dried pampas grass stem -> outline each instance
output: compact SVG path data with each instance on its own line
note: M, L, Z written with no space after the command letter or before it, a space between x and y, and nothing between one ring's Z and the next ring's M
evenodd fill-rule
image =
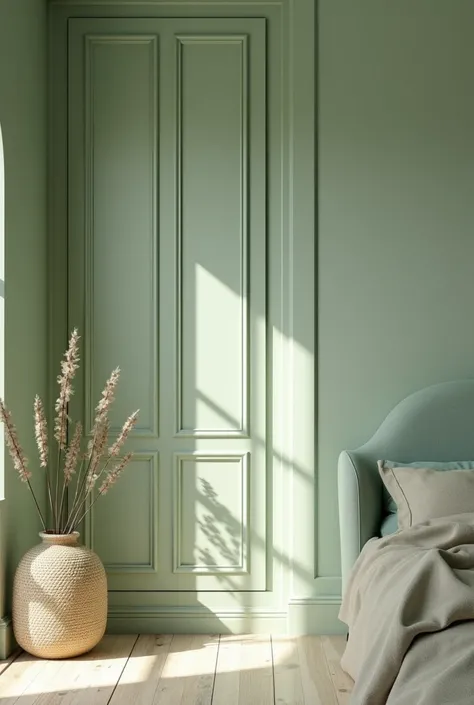
M54 439L57 444L57 463L55 468L51 468L51 457L48 438L48 425L43 404L38 395L34 402L34 428L39 457L39 467L45 471L48 494L50 523L46 521L30 481L32 474L28 466L28 460L19 441L17 431L9 411L0 398L0 420L4 425L6 442L14 467L21 481L27 484L32 496L44 530L61 534L73 532L82 521L94 503L114 485L132 458L132 453L128 453L111 469L107 469L112 460L116 459L137 421L138 411L134 412L125 422L115 441L108 447L110 430L109 411L114 400L120 374L119 368L114 369L106 383L95 411L94 423L89 435L87 450L83 451L83 426L79 420L75 425L74 432L70 434L69 406L73 393L73 381L79 365L79 335L75 328L70 337L68 347L61 363L61 373L58 377L59 394L55 404ZM76 478L73 502L67 502L68 489ZM98 491L97 483L103 475L103 480ZM55 477L55 484L50 480Z

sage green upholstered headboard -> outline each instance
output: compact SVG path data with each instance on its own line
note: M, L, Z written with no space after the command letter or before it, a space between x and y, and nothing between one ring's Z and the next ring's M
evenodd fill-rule
M355 450L342 452L339 457L338 468L338 488L341 550L342 586L344 591L350 571L362 548L369 539L379 534L383 513L383 486L376 463L380 459L387 459L403 462L430 461L439 462L474 460L474 379L437 384L414 393L399 403L389 414L369 441Z

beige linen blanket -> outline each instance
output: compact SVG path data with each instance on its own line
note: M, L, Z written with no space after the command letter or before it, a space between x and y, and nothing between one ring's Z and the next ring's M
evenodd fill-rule
M364 548L352 572L340 612L340 619L348 625L350 637L340 665L356 681L350 705L474 705L474 620L474 568L474 512L430 521L381 539L372 539Z

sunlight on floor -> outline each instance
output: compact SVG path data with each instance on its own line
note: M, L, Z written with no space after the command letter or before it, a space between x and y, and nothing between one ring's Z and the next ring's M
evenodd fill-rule
M322 702L326 705L346 705L351 685L339 667L340 654L344 644L343 637L306 637L242 635L228 636L204 635L129 635L115 636L109 635L91 652L85 656L63 661L40 660L23 653L13 660L0 675L0 705L128 705L135 702L145 705L166 703L170 705L227 705L230 701L236 705L270 705L279 700L286 702ZM295 699L286 700L290 692Z

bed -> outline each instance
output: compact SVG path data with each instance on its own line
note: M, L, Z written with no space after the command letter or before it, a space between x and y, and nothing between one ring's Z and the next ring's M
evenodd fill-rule
M340 617L348 626L349 635L342 666L356 680L351 703L358 705L466 705L474 702L474 483L474 428L474 379L435 385L415 393L397 404L369 441L355 450L341 452L338 465L338 482L343 599ZM377 465L380 460L394 461L398 478L407 476L407 471L424 473L444 483L442 492L436 496L449 503L452 485L465 482L467 489L460 491L461 511L422 517L430 498L419 500L422 522L416 518L407 525L405 514L400 531L389 512L390 495L384 473ZM397 481L397 492L401 492L398 521L403 510L405 486ZM438 472L438 468L452 470L455 474Z

